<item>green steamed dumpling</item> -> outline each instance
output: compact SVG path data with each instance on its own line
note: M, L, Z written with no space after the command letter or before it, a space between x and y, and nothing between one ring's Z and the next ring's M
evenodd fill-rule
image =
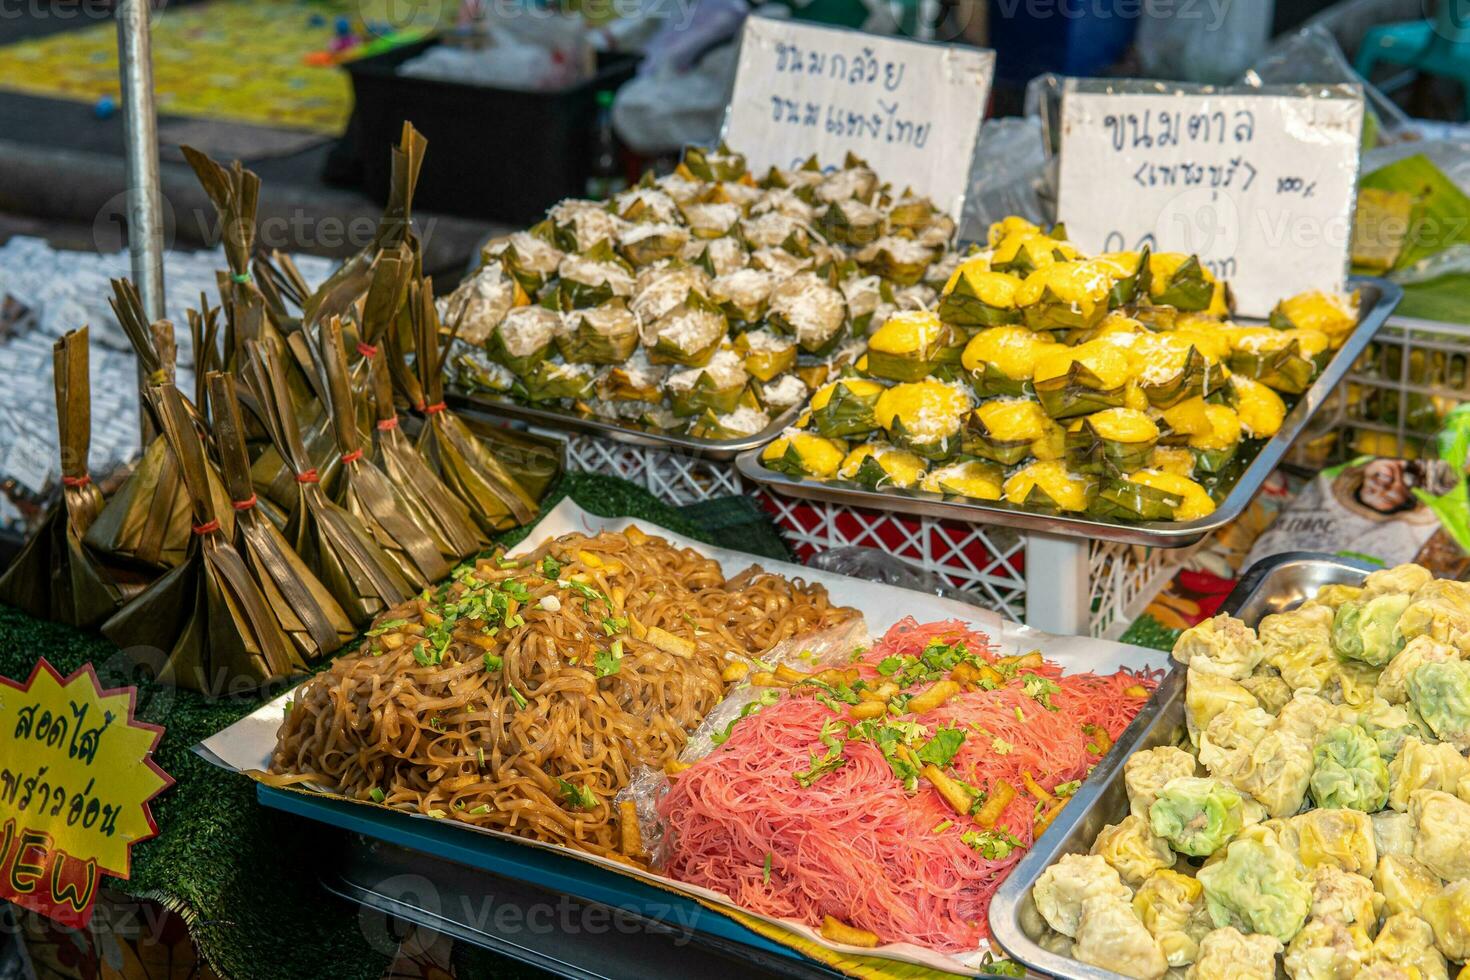
M1437 738L1463 748L1470 739L1470 662L1455 660L1422 664L1410 674L1407 686L1411 705Z
M1278 845L1267 840L1244 838L1229 843L1225 859L1200 869L1197 877L1204 889L1207 908L1216 927L1232 926L1246 932L1259 933L1287 942L1302 928L1311 906L1311 891L1298 871L1295 859Z
M1175 778L1165 785L1150 809L1150 824L1154 834L1165 839L1177 852L1194 856L1208 856L1232 839L1241 829L1243 822L1243 804L1240 795L1233 789L1212 778L1190 776Z
M1324 808L1345 808L1371 813L1382 809L1387 800L1389 789L1389 772L1374 739L1358 725L1340 725L1329 730L1317 740L1313 753L1314 768L1310 781L1310 792L1317 806Z
M1334 616L1332 627L1333 646L1340 660L1364 663L1374 667L1383 667L1403 648L1404 640L1396 629L1398 620L1411 601L1408 595L1391 594L1376 596L1366 601L1350 601L1339 607Z

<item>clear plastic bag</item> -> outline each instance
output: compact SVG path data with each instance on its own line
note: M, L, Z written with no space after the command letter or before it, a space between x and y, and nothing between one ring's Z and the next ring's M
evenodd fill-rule
M934 595L973 605L977 604L974 597L950 585L936 574L876 548L857 546L845 546L817 553L807 563L813 568ZM990 533L1009 533L996 528Z
M1411 120L1396 104L1354 71L1336 37L1323 23L1313 23L1276 41L1241 77L1240 83L1255 87L1272 84L1327 84L1350 83L1363 86L1366 105L1376 118L1377 133L1380 139L1395 139L1411 127Z
M1054 197L1047 179L1047 158L1039 119L1030 116L989 119L983 121L972 164L960 233L961 241L982 241L990 224L1011 215L1018 215L1039 224L1047 223L1054 208Z
M1234 0L1225 4L1182 5L1162 8L1141 19L1135 40L1135 46L1145 72L1150 77L1216 84L1229 82L1260 56L1269 37L1273 10L1272 0Z

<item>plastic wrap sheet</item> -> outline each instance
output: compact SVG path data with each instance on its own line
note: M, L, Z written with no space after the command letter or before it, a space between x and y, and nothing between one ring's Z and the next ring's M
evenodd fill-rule
M948 599L781 562L759 561L764 570L825 585L834 602L862 610L864 621L852 631L794 639L773 655L787 659L809 650L817 658L850 654L853 643L865 642L869 635L879 635L908 615L925 622L954 618L966 620L988 634L1000 654L1012 654L1036 649L1068 671L1112 672L1122 667L1139 670L1167 667L1167 655L1156 650L1082 637L1057 637L1006 620L997 613ZM704 545L641 520L591 515L567 499L546 515L527 539L509 552L513 555L531 552L543 541L573 532L594 534L636 526L648 534L660 536L678 546L692 548L718 562L727 578L753 564L753 555ZM294 691L282 695L196 747L201 756L231 771L242 773L267 769L287 702L295 696ZM834 944L803 923L757 916L833 951L884 958L952 972L973 973L985 950L956 957L902 942L870 950ZM713 907L744 911L720 894L591 855L466 825L456 825L467 833L488 835L523 846L547 848L616 873L652 881L665 888L672 887ZM690 752L708 751L709 734L744 706L738 688L702 725L691 740ZM645 782L638 791L652 801L656 787ZM402 812L403 819L430 819L424 815Z

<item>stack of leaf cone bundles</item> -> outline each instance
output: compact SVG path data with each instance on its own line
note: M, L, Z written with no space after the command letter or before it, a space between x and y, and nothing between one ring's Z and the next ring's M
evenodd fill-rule
M491 535L531 520L558 461L543 443L510 433L474 432L444 405L441 367L454 331L440 328L410 220L412 187L425 144L408 127L395 154L395 190L373 243L313 290L285 255L252 251L257 178L237 164L227 169L193 150L186 152L220 213L229 270L219 275L219 306L204 298L188 316L196 382L187 395L174 383L174 331L167 321L149 322L132 284L115 282L113 303L144 368L147 439L142 458L106 503L85 472L89 416L85 330L57 343L56 371L64 493L16 567L0 581L0 599L42 616L99 628L165 682L216 695L254 690L307 671L376 618L446 577L453 565L486 549Z

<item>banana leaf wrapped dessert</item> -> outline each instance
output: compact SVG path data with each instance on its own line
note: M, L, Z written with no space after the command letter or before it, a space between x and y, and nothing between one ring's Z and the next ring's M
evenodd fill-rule
M1012 273L991 270L989 256L982 254L965 259L949 277L944 286L938 314L946 322L962 327L975 328L1020 323L1023 317L1015 299L1022 286L1022 279Z
M690 234L696 239L710 240L723 237L730 233L743 218L743 211L739 205L728 201L720 202L687 203L681 207L681 212Z
M515 385L516 375L501 363L491 360L484 349L456 341L452 355L456 383L467 392L472 393L479 391L502 393L510 392Z
M156 420L172 457L178 461L180 480L188 493L191 509L191 539L186 560L168 571L102 625L103 634L126 650L163 650L163 662L150 664L159 683L188 688L210 695L251 690L302 671L306 665L268 605L267 600L233 544L233 521L227 531L219 518L206 475L208 465L192 411L172 384L165 383L150 390Z
M123 585L83 544L83 536L104 507L103 496L88 472L91 425L88 330L84 327L65 334L53 344L53 376L56 399L61 469L61 495L0 580L0 601L32 616L86 628L97 625L113 613L124 600ZM138 582L129 591L137 591Z
M1003 499L1004 469L996 464L973 460L965 460L930 469L920 481L920 487L923 491L986 501L998 501Z
M1357 325L1359 297L1356 291L1345 295L1314 290L1281 300L1272 311L1269 319L1270 325L1279 329L1307 329L1320 331L1332 339L1332 347L1338 347Z
M595 306L616 297L630 298L634 292L635 279L632 268L614 250L610 242L604 240L579 253L566 255L558 265L557 296L560 309L567 310Z
M862 248L876 243L881 236L885 222L885 216L881 210L855 197L830 203L819 213L816 223L817 228L826 240L854 248Z
M962 450L967 454L1010 466L1032 456L1043 458L1052 455L1045 447L1047 443L1063 438L1061 427L1047 416L1036 401L1014 398L1000 398L983 402L969 417Z
M566 200L553 207L548 214L557 247L568 253L586 252L601 243L607 243L609 251L629 223L616 215L599 202L579 200Z
M748 386L749 376L744 368L741 355L732 348L727 347L715 352L705 365L670 373L665 381L675 415L681 417L698 415L710 410L720 415L731 412L743 404L755 408Z
M736 181L747 174L746 158L741 154L733 151L722 141L716 148L712 149L691 145L685 148L681 165L694 179L710 182Z
M1215 510L1215 503L1206 490L1187 476L1165 471L1145 469L1128 474L1105 478L1091 507L1091 514L1102 519L1130 521L1190 521L1207 516Z
M740 406L732 411L722 414L707 410L690 424L688 433L697 438L719 441L725 441L748 437L761 432L771 424L771 416L764 410L748 406Z
M740 235L753 252L762 250L781 249L794 254L808 256L812 238L809 226L810 218L794 216L783 210L767 210L743 219L740 226Z
M537 404L567 400L578 401L593 397L598 379L598 367L592 364L567 362L549 358L539 362L530 370L519 376L517 386L513 390L531 404Z
M1187 399L1216 392L1222 387L1226 375L1217 359L1195 344L1190 337L1176 332L1158 334L1144 334L1129 348L1128 355L1135 365L1135 383L1152 407L1165 409Z
M994 271L1011 273L1023 278L1040 268L1060 262L1070 262L1078 257L1077 249L1064 240L1047 235L1034 225L1019 218L1008 218L992 226L989 235L991 245L990 268Z
M973 403L968 388L931 379L901 383L885 390L879 397L874 409L875 416L893 444L931 460L942 461L949 459L959 451L965 422Z
M555 243L555 228L548 222L544 222L527 231L518 231L489 243L482 249L482 263L487 264L498 263L520 286L527 295L536 295L556 274L565 253Z
M658 184L652 173L648 171L638 183L614 196L612 203L613 211L622 219L632 222L672 223L678 219L679 205L669 193Z
M685 260L701 268L712 277L730 274L746 267L750 262L750 257L743 243L735 235L711 240L693 239L683 252Z
M891 285L877 275L853 275L841 280L838 285L846 303L853 336L861 337L871 330L876 330L896 308L894 304L894 295Z
M619 250L624 258L634 266L644 266L681 255L691 239L690 231L683 226L670 222L637 222L621 231L618 242Z
M1083 473L1130 473L1145 467L1160 435L1158 427L1146 412L1124 407L1103 410L1083 418L1077 431L1068 433L1066 439L1066 463L1075 471Z
M555 337L556 346L565 361L590 364L620 364L627 360L638 346L640 339L639 319L619 297L595 307L569 311L562 316L562 327Z
M808 273L815 269L816 263L810 254L796 254L783 247L759 249L751 252L749 258L750 267L775 274L779 279L784 280L801 274Z
M1264 328L1237 328L1229 333L1233 348L1228 362L1232 374L1252 378L1280 392L1299 395L1307 389L1331 354L1330 339L1326 333L1312 328Z
M878 189L880 182L877 175L864 161L848 152L841 169L825 175L813 187L816 200L828 203L850 200L869 201Z
M926 310L896 311L869 337L865 371L871 376L897 381L915 381L930 376L941 365L953 365L960 361L964 338L960 333Z
M667 367L651 363L646 352L640 348L623 364L610 367L598 381L598 397L603 400L657 404L663 398L663 381L669 371Z
M785 432L766 446L761 453L762 464L769 469L798 477L808 476L818 479L831 479L835 476L848 451L846 443L839 439L831 439L812 433L792 429Z
M879 428L876 412L877 402L885 390L883 385L873 380L853 377L838 379L817 389L809 402L810 422L817 431L828 437L843 437L868 433Z
M1196 397L1164 412L1162 417L1171 432L1187 436L1186 444L1195 454L1195 469L1206 474L1221 472L1235 457L1243 435L1238 414L1228 406L1210 403Z
M1145 468L1191 478L1195 476L1196 464L1195 455L1188 447L1178 446L1157 445L1151 452Z
M509 311L486 340L485 349L490 358L502 365L516 375L524 375L549 356L553 346L566 325L561 313L541 306L525 306Z
M645 322L657 319L684 302L691 292L709 298L711 294L711 279L701 267L671 263L641 270L635 283L633 296L628 306Z
M714 277L708 284L709 299L718 304L731 323L759 324L763 319L771 293L778 280L772 273L752 268L742 268L736 271Z
M927 470L927 462L917 455L881 441L873 441L858 446L846 456L838 470L838 476L842 479L857 483L871 490L889 487L908 489L916 486Z
M811 391L801 377L793 373L786 373L772 381L759 383L756 389L759 400L769 413L779 414L806 401Z
M1181 311L1200 311L1222 316L1229 314L1231 304L1225 284L1217 281L1213 274L1201 264L1197 256L1180 253L1157 252L1148 255L1149 269L1148 298L1152 304L1169 306Z
M1239 375L1232 375L1229 384L1242 429L1249 437L1265 439L1275 435L1283 424L1286 413L1286 406L1280 395L1259 381Z
M1108 311L1113 279L1107 266L1097 261L1060 261L1044 265L1028 274L1014 294L1014 301L1021 310L1024 322L1034 330L1086 329L1096 324Z
M1007 502L1030 509L1052 512L1080 513L1086 511L1097 492L1097 482L1094 478L1071 472L1061 460L1034 461L1012 474L1004 481L1003 490Z
M1043 352L1037 359L1032 384L1036 395L1048 415L1055 419L1069 418L1123 405L1130 370L1127 358L1115 347L1103 341L1089 341L1073 347L1060 347Z
M972 337L962 352L961 363L971 386L978 397L1010 396L1015 397L1028 394L1037 360L1056 345L1049 335L1018 326L997 326L981 330Z
M762 383L770 382L780 376L787 374L796 363L797 353L796 343L790 338L762 329L738 334L734 342L734 349L744 357L744 367L748 373Z
M843 338L846 319L846 306L842 294L821 278L811 273L801 273L779 283L771 292L767 316L769 323L777 329L794 337L803 352L817 355L832 351Z
M698 292L690 291L682 301L651 321L644 317L641 339L653 364L674 364L698 368L708 363L727 335L728 323L720 309Z
M864 270L897 284L907 286L919 283L936 256L936 248L914 239L895 235L888 235L879 238L856 253L856 260Z
M1131 305L1147 297L1151 280L1150 251L1146 246L1140 253L1127 252L1105 253L1094 258L1097 263L1107 269L1112 279L1108 300L1109 307L1114 309Z
M440 321L458 325L458 337L471 344L483 344L512 308L529 305L529 298L518 282L498 264L485 265L471 278L466 280L450 295L439 301Z

